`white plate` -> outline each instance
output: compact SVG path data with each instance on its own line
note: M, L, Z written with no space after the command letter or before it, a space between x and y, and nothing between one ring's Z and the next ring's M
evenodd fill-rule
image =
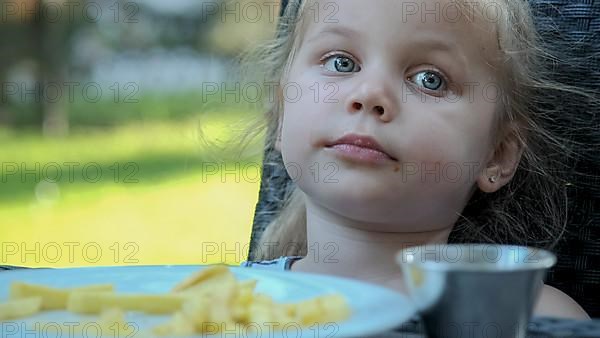
M266 293L279 302L293 302L324 294L336 292L345 296L354 312L347 321L334 324L305 327L299 330L299 325L280 326L286 330L281 334L274 334L265 326L265 331L254 333L244 331L243 328L233 328L230 332L236 332L234 336L249 337L362 337L392 330L411 318L416 312L414 305L403 295L392 290L374 285L330 276L284 271L271 271L233 266L231 270L239 280L248 279L258 279L256 291ZM180 266L138 266L49 269L28 269L0 272L0 301L7 300L9 284L14 281L37 283L55 287L69 287L101 283L113 283L119 293L167 293L175 284L206 266ZM73 326L71 322L82 320L82 316L75 315L64 311L53 311L39 314L24 321L15 321L0 324L0 336L4 337L16 329L15 337L31 337L31 333L27 336L25 324L38 323L38 330L44 333L44 326L56 323ZM146 336L141 334L151 327L167 320L168 316L151 316L130 312L125 319L129 322L134 322L139 331L132 338ZM95 326L90 326L87 337L95 337ZM58 335L49 333L45 335L41 334L36 336L54 337ZM74 336L68 332L62 332L62 337ZM107 336L114 336L116 332L102 333ZM227 335L223 334L218 337L233 337L233 333Z

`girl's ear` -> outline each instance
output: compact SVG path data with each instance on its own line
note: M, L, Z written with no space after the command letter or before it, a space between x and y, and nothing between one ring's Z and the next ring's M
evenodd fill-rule
M477 179L477 183L481 191L488 193L495 192L510 182L517 170L524 148L522 143L513 132L504 138L504 139L494 151L487 165L479 175Z

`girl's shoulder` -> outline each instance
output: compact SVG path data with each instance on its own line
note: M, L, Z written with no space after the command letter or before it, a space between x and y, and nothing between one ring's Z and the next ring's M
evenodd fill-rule
M553 317L559 317L575 319L585 320L590 318L583 308L569 296L556 288L544 284L541 291L535 307L534 315L538 316Z
M253 261L245 261L240 264L240 266L253 268L273 270L289 270L293 262L299 259L303 258L303 256L282 256L273 260Z

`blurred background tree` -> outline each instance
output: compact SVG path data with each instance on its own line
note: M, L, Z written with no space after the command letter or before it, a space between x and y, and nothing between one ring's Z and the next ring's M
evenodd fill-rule
M209 41L208 45L213 46L219 53L227 55L234 55L247 48L251 47L257 40L261 40L269 38L274 32L274 21L278 18L279 9L278 2L270 0L234 0L224 3L220 8L218 16L223 24L214 25L209 35ZM238 20L234 21L232 12L234 13L239 12ZM233 10L227 13L226 9Z
M48 135L66 135L70 124L93 124L108 125L126 118L118 107L120 118L110 114L85 113L82 109L72 109L83 101L96 101L89 84L99 85L104 94L111 93L114 98L125 100L128 94L119 92L129 90L129 96L160 93L198 92L206 81L224 81L228 78L226 73L232 60L239 52L272 35L278 11L278 3L271 1L229 0L225 1L185 0L172 1L167 4L156 0L140 2L80 0L72 1L2 0L2 29L0 78L3 84L3 96L0 102L0 123L13 127L38 127ZM133 117L145 116L145 111L137 110ZM101 95L101 99L108 102L112 95ZM127 89L110 86L130 84ZM124 114L132 118L133 111Z

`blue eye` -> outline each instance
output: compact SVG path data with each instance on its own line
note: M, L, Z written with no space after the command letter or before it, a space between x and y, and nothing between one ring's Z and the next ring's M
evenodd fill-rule
M412 77L417 85L421 85L429 90L436 91L443 87L444 89L447 85L447 81L444 76L435 71L427 70L429 71L424 71L417 73L417 75Z
M337 53L339 54L334 54L326 56L321 60L326 62L322 65L329 71L346 73L351 72L358 72L362 68L355 63L353 59L347 56ZM333 66L333 69L327 66Z

